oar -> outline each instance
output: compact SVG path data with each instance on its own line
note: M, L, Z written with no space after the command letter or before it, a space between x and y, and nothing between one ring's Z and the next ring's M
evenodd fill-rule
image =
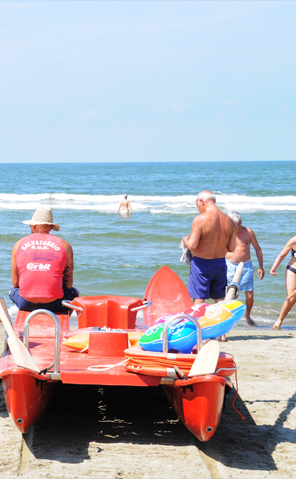
M6 306L4 298L0 298L0 318L2 322L8 336L7 341L12 355L17 366L34 371L39 373L40 371L28 350L24 344L20 340L17 336L13 328Z
M239 288L239 283L242 273L244 267L244 263L242 262L240 262L237 268L232 281L228 287L228 291L226 295L225 300L230 300L234 299Z
M220 353L220 345L218 341L214 340L211 340L205 344L200 350L194 362L188 375L188 377L199 375L212 374L215 372Z
M211 340L203 346L199 352L189 372L188 377L191 377L197 375L212 374L215 372L220 353L220 346L218 341L214 340ZM234 298L239 287L239 283L241 275L243 270L244 264L242 261L238 266L233 279L231 283L228 288L228 291L225 298L227 300L231 300Z

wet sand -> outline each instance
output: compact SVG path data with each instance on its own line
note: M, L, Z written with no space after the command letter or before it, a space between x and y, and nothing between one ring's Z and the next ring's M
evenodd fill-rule
M0 438L1 444L0 477L33 479L46 478L110 478L145 479L160 478L197 479L288 478L296 478L296 410L295 405L296 395L295 366L296 332L287 330L276 331L265 329L250 328L246 330L233 331L228 334L229 341L221 346L223 350L234 354L238 369L239 394L235 407L246 417L243 422L231 406L234 391L228 395L226 407L215 435L208 443L199 443L176 418L160 388L109 388L64 386L58 387L51 404L45 415L24 437L14 428L6 410L1 387L0 404ZM3 332L0 346L2 351Z

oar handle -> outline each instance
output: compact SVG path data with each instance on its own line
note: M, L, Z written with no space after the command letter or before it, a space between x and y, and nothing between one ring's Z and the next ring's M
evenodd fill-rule
M244 266L244 262L240 262L235 272L232 282L228 285L227 289L227 293L225 298L226 300L230 300L234 299L239 288L239 283L243 270Z
M4 298L1 297L0 300L0 318L6 331L9 337L11 334L15 334L8 312L6 306Z

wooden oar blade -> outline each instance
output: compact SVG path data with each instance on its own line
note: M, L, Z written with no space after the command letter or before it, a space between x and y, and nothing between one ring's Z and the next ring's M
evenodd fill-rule
M40 372L40 368L36 364L30 353L24 344L16 336L15 338L10 336L7 340L11 353L17 366L22 368L31 370L38 373Z
M188 375L188 377L199 375L212 374L215 372L220 353L220 346L218 341L214 340L211 340L203 346L199 352L194 362Z
M0 318L2 322L8 336L7 342L12 355L17 366L27 369L29 369L35 372L39 373L40 370L36 364L30 353L24 344L20 340L16 335L14 330L7 310L6 305L3 298L0 298Z

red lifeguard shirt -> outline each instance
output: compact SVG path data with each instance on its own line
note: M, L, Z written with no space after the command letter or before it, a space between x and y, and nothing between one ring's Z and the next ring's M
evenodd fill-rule
M49 234L34 233L34 234L24 237L19 244L16 254L16 259L19 276L19 280L20 296L27 298L62 298L64 294L63 289L63 274L67 259L67 254L63 246L60 238Z

